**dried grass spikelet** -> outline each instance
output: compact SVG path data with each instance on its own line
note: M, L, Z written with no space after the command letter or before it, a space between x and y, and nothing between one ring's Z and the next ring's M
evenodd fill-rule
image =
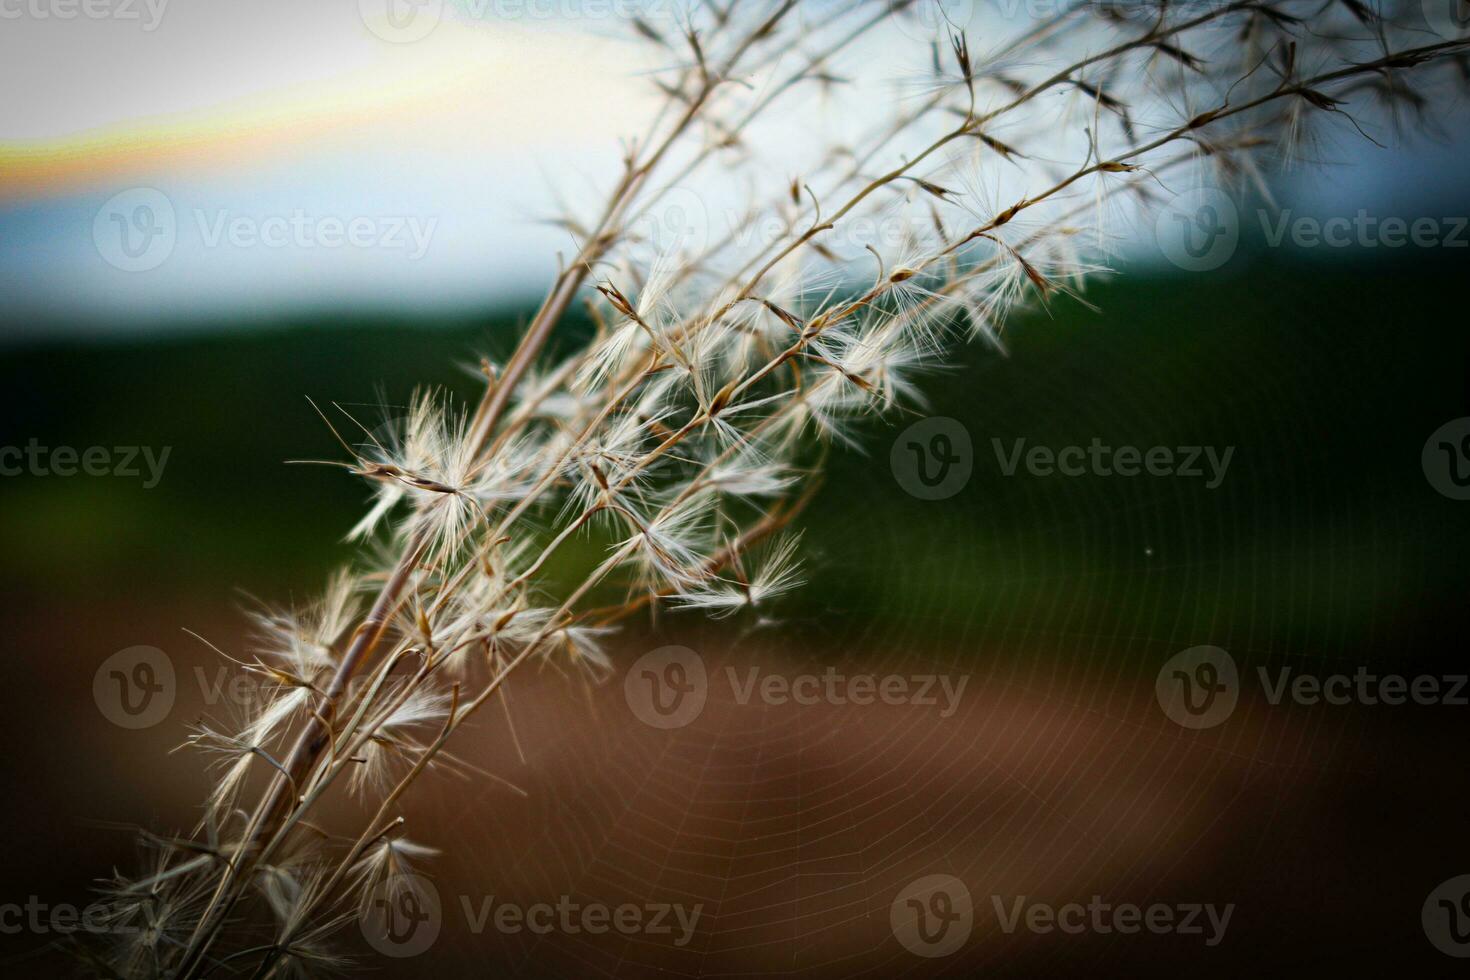
M1316 158L1325 142L1379 132L1379 120L1427 119L1470 75L1465 43L1424 36L1417 3L1325 3L1321 0L1074 5L1042 19L990 24L983 46L956 24L916 40L915 0L845 4L816 24L785 2L698 6L679 30L631 23L645 42L664 109L626 152L605 201L555 219L576 244L511 356L478 366L486 394L472 411L426 390L377 430L331 414L350 471L367 482L373 500L348 535L364 552L313 607L257 613L257 658L241 666L263 680L264 699L229 722L202 722L188 742L211 758L212 789L198 829L163 850L138 882L112 884L131 903L122 914L152 923L145 939L102 952L119 976L197 978L224 960L258 976L313 975L342 967L330 940L374 889L412 880L410 867L435 855L400 838L399 803L421 778L501 779L451 755L452 736L492 701L507 711L506 681L529 662L595 681L613 670L607 639L620 622L649 607L755 618L801 582L794 525L830 445L858 445L883 420L921 405L923 375L947 367L965 340L1000 346L1015 311L1080 299L1086 280L1108 266L1118 227L1187 186L1259 184L1272 163ZM725 228L718 193L701 202L710 213L666 242L665 201L690 206L686 186L750 189ZM324 802L347 791L368 806L358 823L319 828ZM559 322L581 304L594 330L584 347L554 339Z

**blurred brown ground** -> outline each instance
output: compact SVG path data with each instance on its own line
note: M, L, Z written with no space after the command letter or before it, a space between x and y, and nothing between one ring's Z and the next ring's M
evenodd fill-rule
M1429 977L1459 964L1432 950L1420 927L1420 906L1434 885L1466 870L1463 708L1283 708L1247 697L1225 725L1197 733L1178 728L1158 711L1150 676L1103 684L1020 657L969 657L975 671L952 718L931 707L737 704L722 676L725 663L793 676L836 661L844 673L953 671L950 652L925 660L870 651L783 651L776 636L763 633L728 650L704 652L714 678L708 706L689 727L665 732L641 724L626 706L620 676L587 696L553 673L527 674L511 691L521 762L503 717L492 709L457 743L460 756L519 785L523 798L492 782L437 777L419 786L406 810L408 837L444 850L424 867L445 905L443 933L425 954L396 961L374 958L354 930L344 938L364 955L359 972L393 977L508 976L835 976L1286 975L1315 970L1355 976L1393 967ZM96 826L99 820L164 829L188 826L203 789L198 758L168 753L203 706L194 666L212 673L218 663L182 626L238 651L243 624L231 608L101 598L80 612L14 596L7 636L15 649L59 653L11 658L4 692L4 784L12 788L0 900L86 903L90 879L135 860L127 833ZM1235 903L1224 942L1206 949L1203 936L1004 934L990 896L1043 902ZM703 907L692 941L680 949L669 936L473 933L461 908L495 902L678 903ZM167 650L179 671L179 700L168 720L142 732L114 728L92 703L92 671L110 651L142 642ZM917 877L943 873L964 881L975 901L975 930L959 953L933 960L913 956L894 939L888 917L895 895ZM28 934L4 936L4 976L56 976L65 960ZM346 831L351 810L338 810L335 825ZM620 651L624 668L643 650Z

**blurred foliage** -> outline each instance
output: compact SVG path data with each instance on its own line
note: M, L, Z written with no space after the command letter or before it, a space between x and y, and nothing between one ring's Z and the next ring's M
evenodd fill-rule
M836 448L822 488L804 517L809 586L784 610L790 636L816 643L901 647L942 641L966 652L1044 650L1065 657L1226 640L1266 658L1289 649L1317 656L1431 635L1459 611L1462 548L1470 507L1439 497L1424 480L1418 457L1430 431L1468 413L1462 257L1420 254L1322 265L1288 254L1242 255L1219 274L1158 277L1136 272L1089 288L1099 314L1067 301L1017 319L1006 336L1008 357L977 343L929 384L929 413L960 419L975 443L975 473L963 491L946 501L924 502L906 495L889 472L889 448L910 417L870 426L867 456ZM371 427L424 383L476 398L478 353L509 350L519 323L495 321L426 323L308 320L266 329L12 347L0 359L0 445L172 447L162 482L146 490L140 478L19 476L0 479L4 580L11 589L80 598L99 594L244 590L279 599L311 593L327 569L352 554L340 538L360 513L368 492L339 467L286 464L289 459L342 460L343 452L306 399L340 403ZM991 442L1085 446L1096 436L1108 445L1237 447L1225 481L1213 491L1200 478L1002 476Z

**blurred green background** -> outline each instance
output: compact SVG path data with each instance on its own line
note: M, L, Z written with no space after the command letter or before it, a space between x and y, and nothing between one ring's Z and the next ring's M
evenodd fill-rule
M1462 619L1462 550L1470 509L1440 496L1427 483L1418 460L1426 437L1444 422L1468 413L1463 257L1451 250L1387 256L1381 252L1328 263L1285 251L1243 253L1217 274L1164 276L1143 268L1092 284L1087 294L1101 314L1067 301L1017 318L1007 334L1009 357L977 344L959 352L956 367L929 379L929 413L960 419L975 443L975 474L962 492L941 502L907 496L889 472L889 447L910 416L869 428L866 455L836 449L823 488L804 517L809 585L781 609L793 640L893 652L929 645L969 656L1066 659L1105 673L1190 643L1225 644L1250 659L1430 656ZM506 352L524 316L490 315L446 322L299 320L240 333L221 326L147 339L51 342L6 349L0 374L4 405L0 444L171 446L162 482L147 490L139 478L14 476L0 480L6 590L72 602L118 593L223 596L236 587L265 598L304 597L352 550L340 541L366 503L367 489L340 468L286 464L289 459L342 459L342 451L306 399L344 404L370 424L419 385L439 385L472 400L480 387L470 368L482 352ZM1085 446L1094 436L1111 445L1236 447L1224 484L1210 491L1199 478L1002 476L990 442Z
M805 950L818 959L882 942L882 919L852 920L850 907L886 909L895 878L957 865L984 888L1007 869L1025 885L1241 902L1237 941L1201 961L1195 947L986 942L974 955L1020 976L1059 976L1058 961L1128 963L1127 975L1240 975L1247 966L1341 972L1437 958L1417 919L1425 893L1469 860L1458 825L1468 801L1457 755L1464 708L1265 708L1258 691L1228 725L1198 733L1168 723L1153 700L1156 671L1174 653L1203 643L1226 648L1241 667L1352 672L1359 665L1463 673L1465 544L1470 504L1445 499L1427 482L1419 457L1430 432L1470 411L1461 255L1448 250L1325 263L1287 252L1245 252L1208 276L1129 269L1088 289L1099 314L1065 301L1014 320L1006 356L973 344L929 384L928 413L960 420L976 450L970 483L945 501L909 496L890 471L889 450L912 415L870 427L865 454L838 449L802 521L808 585L778 606L779 625L671 613L649 635L636 623L615 652L620 666L656 644L681 643L731 663L950 672L970 680L962 717L926 728L924 713L730 711L677 741L617 710L617 678L590 712L583 701L518 700L520 725L541 726L534 765L508 768L535 789L525 801L453 784L418 801L475 860L442 862L463 884L539 896L584 887L580 868L559 885L564 853L609 830L687 850L703 883L732 873L727 844L745 878L789 883L793 859L823 897L834 859L851 887L831 909L797 884L749 894L773 921L784 970L789 922L825 909L848 924ZM247 650L241 593L281 603L312 597L330 569L355 553L341 538L361 514L369 491L339 467L288 465L287 459L341 459L342 451L306 399L350 405L367 422L426 383L475 399L478 353L507 351L523 318L513 312L451 322L310 320L242 331L220 323L184 335L11 346L0 359L1 445L172 447L161 483L145 490L139 477L0 478L0 584L6 597L7 705L0 779L23 795L1 893L82 899L108 867L127 862L127 825L178 827L202 795L199 759L171 750L202 703L189 682L169 723L134 733L112 727L88 698L97 663L139 642L165 649L188 675L218 660L185 626L234 655ZM1225 480L1213 491L1199 478L1002 476L990 445L1234 446ZM726 838L670 837L667 814L710 803L644 793L651 773L768 815ZM391 976L530 971L510 945L468 935ZM18 975L66 957L42 938L21 935L0 961ZM836 832L820 818L831 798L844 800ZM592 867L622 881L618 849ZM497 752L493 726L469 743L474 752Z

